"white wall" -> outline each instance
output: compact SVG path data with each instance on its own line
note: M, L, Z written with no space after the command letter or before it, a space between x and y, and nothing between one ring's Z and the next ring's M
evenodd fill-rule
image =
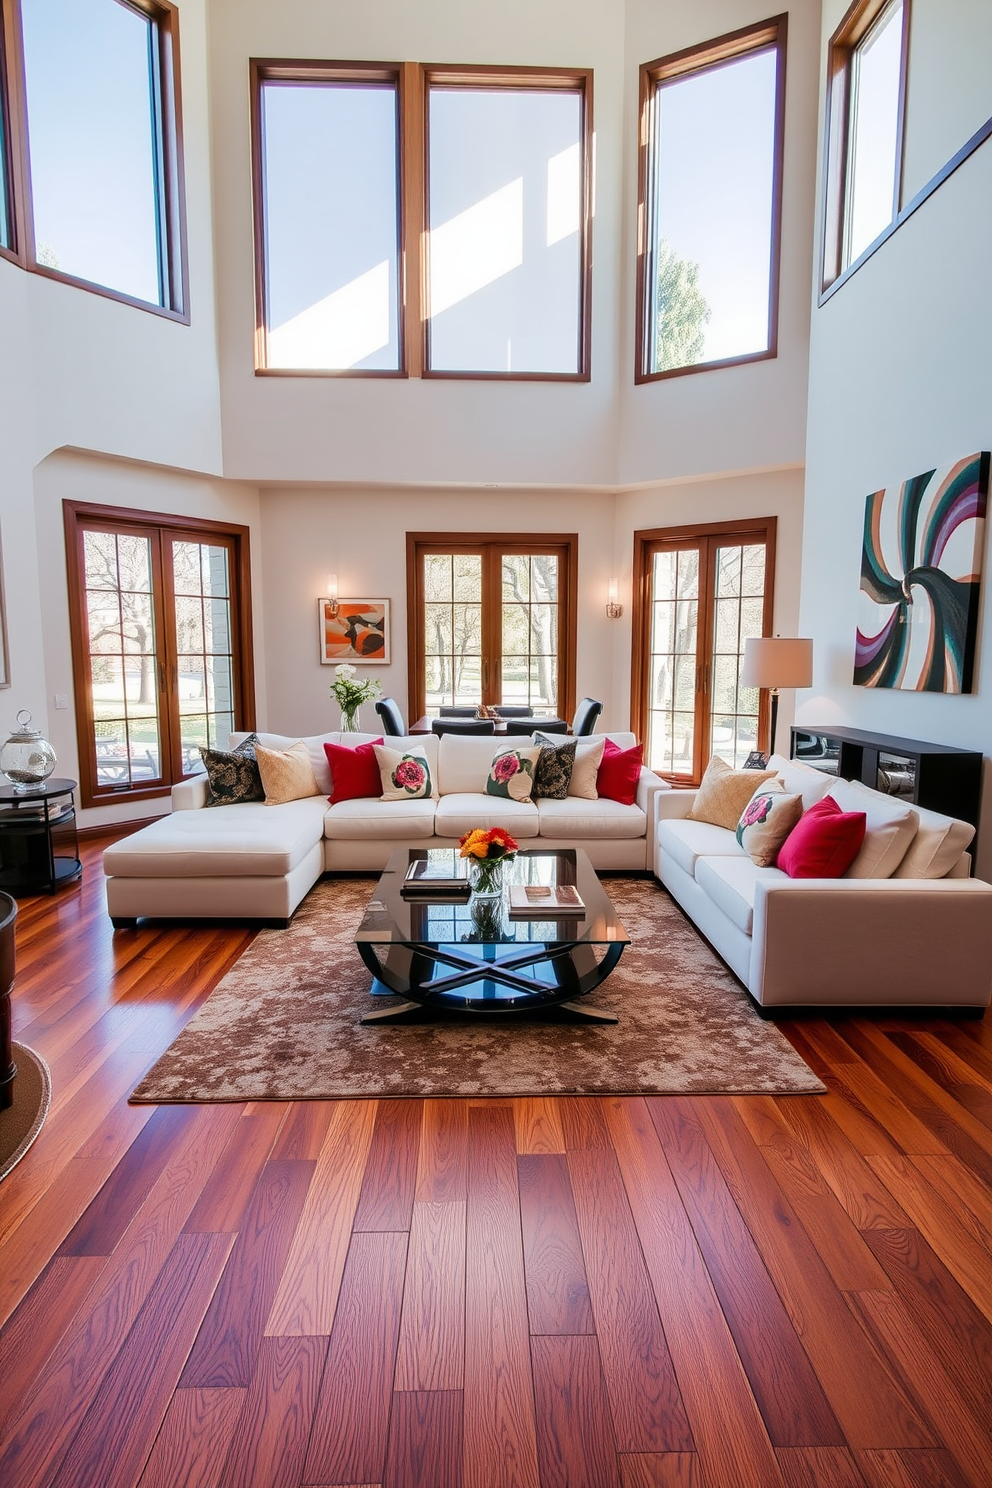
M816 164L816 118L811 105L816 94L820 21L820 0L793 0L788 9L787 80L778 354L775 359L633 386L637 178L635 154L630 150L625 163L626 188L621 373L623 391L618 478L622 484L725 471L738 471L801 462L804 454L809 316L809 277ZM640 64L764 20L778 8L756 0L698 0L690 6L678 0L629 0L627 15L625 132L630 141L637 137L638 71Z
M907 92L907 121L903 171L903 203L908 203L992 114L992 88L989 84L989 60L992 55L992 4L987 0L912 0L910 49Z
M992 659L987 602L983 607L973 695L954 696L854 687L852 678L865 498L868 493L992 445L992 277L989 273L989 240L992 229L992 143L984 144L812 317L801 629L814 638L814 687L796 710L801 723L839 723L988 752L992 718ZM992 796L986 791L978 868L987 877L992 871ZM825 37L837 23L838 16L825 16ZM986 589L992 575L986 558Z
M408 714L406 583L406 531L467 532L509 531L579 533L577 696L591 695L607 703L606 724L626 728L626 714L616 714L613 699L613 624L604 617L615 542L613 499L588 493L367 490L266 490L262 497L262 563L266 625L267 715L273 730L305 734L338 728L340 713L328 692L335 672L318 661L317 598L324 593L327 571L337 571L341 596L391 599L391 665L370 667L366 673L380 681L384 695L395 697ZM372 703L364 708L363 725L376 724Z

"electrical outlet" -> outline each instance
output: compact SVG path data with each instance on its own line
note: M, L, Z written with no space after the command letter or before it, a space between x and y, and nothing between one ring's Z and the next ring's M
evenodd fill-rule
M59 693L54 695L54 705L56 710L63 710L67 709L67 695Z

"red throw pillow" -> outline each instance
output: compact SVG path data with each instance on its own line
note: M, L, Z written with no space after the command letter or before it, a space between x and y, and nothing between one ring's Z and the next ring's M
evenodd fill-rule
M613 740L606 738L603 757L597 775L596 787L598 795L628 805L634 804L642 763L642 747L638 745L625 750L620 748Z
M326 742L323 747L331 771L332 793L328 799L332 805L344 800L365 797L379 797L382 790L380 774L374 751L374 745L384 743L383 736L353 748Z
M805 811L779 850L776 866L793 878L837 878L843 876L855 859L863 844L866 827L866 815L861 812L844 812L833 798L828 796L813 805Z

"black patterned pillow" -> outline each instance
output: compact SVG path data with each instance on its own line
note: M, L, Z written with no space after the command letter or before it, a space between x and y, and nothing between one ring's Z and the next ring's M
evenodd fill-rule
M535 731L534 742L541 745L541 752L536 769L533 791L533 797L560 800L567 799L575 760L577 744L577 739L554 738Z
M207 807L265 801L265 797L255 753L256 735L252 733L231 752L200 748L200 752L207 774L209 791L206 803Z

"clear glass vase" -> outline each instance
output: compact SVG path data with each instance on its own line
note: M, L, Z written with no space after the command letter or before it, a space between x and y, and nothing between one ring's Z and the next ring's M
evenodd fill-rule
M473 895L477 898L496 898L502 896L504 877L504 858L497 859L473 859L470 871L470 879Z
M360 709L356 706L353 710L341 709L341 732L361 732L360 719Z

